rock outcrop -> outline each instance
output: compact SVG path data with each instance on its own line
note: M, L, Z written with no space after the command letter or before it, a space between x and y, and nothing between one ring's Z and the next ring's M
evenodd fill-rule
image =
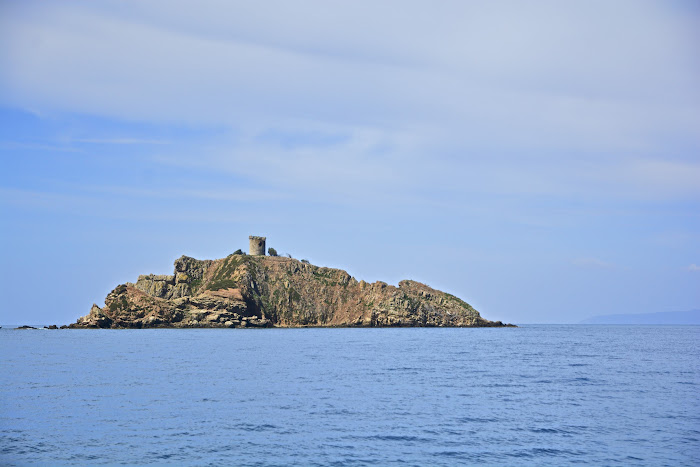
M436 326L459 327L507 326L502 323L485 320L467 303L452 295L438 291L418 282L404 280L396 288L383 282L369 283L358 281L343 270L315 266L292 258L241 255L235 254L219 260L198 260L184 256L176 260L174 275L141 275L136 282L119 285L106 296L104 308L93 304L90 313L69 326L75 328L237 327L366 326Z

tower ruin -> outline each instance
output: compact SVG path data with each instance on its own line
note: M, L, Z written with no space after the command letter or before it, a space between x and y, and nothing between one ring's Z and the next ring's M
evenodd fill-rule
M265 256L265 249L266 237L254 236L249 236L249 255L260 255Z

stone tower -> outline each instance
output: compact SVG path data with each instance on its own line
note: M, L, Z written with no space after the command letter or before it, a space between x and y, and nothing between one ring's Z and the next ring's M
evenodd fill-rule
M249 236L249 255L265 255L265 247L266 237L253 236Z

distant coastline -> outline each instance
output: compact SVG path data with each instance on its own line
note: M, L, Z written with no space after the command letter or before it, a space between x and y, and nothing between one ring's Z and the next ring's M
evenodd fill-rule
M647 313L627 314L618 314L602 315L596 316L583 320L578 324L658 324L681 325L700 325L700 309L685 311L678 311Z

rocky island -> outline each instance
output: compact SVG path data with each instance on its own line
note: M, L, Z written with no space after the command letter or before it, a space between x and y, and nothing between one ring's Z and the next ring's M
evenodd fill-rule
M184 255L175 261L173 275L141 275L136 282L119 285L106 296L104 308L94 304L88 314L69 326L75 328L180 328L295 327L309 326L330 327L382 327L386 326L423 327L435 326L450 327L484 327L513 326L484 319L475 309L459 298L414 281L404 280L395 287L382 282L369 283L357 280L343 270L316 266L293 258L264 255L264 237L250 237L251 255L239 252L217 260L198 260Z

